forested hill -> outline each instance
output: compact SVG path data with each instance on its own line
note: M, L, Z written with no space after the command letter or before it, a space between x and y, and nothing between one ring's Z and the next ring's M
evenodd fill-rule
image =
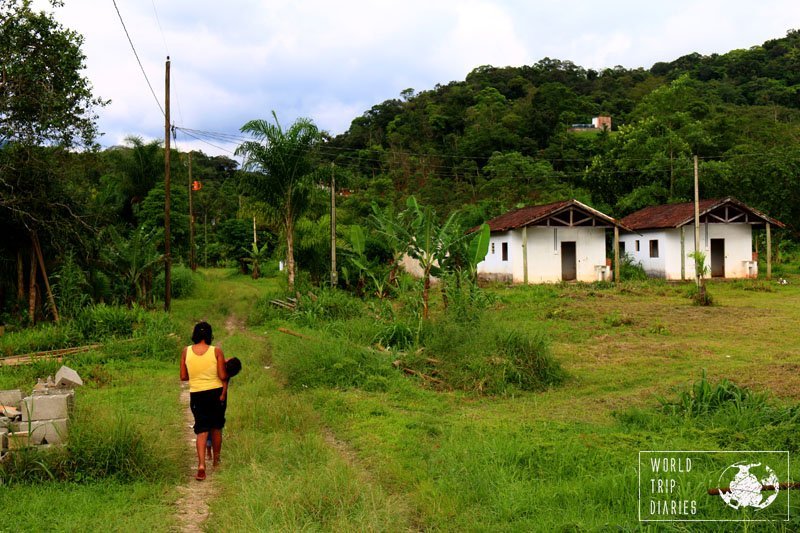
M398 98L379 103L351 122L350 128L327 144L327 153L342 167L352 170L352 188L372 196L416 194L442 212L462 207L476 221L518 204L549 201L574 196L614 215L624 215L645 205L692 199L693 154L699 155L702 197L733 195L783 221L797 234L800 211L800 146L800 31L791 30L784 38L767 41L763 45L718 55L691 54L669 62L658 62L648 70L617 67L599 71L586 69L571 62L546 58L530 66L504 67L480 66L464 79L418 92L408 88ZM613 116L612 133L569 131L570 126L604 114Z

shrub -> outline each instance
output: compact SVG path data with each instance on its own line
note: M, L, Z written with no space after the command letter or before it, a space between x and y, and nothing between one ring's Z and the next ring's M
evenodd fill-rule
M148 312L136 306L130 309L123 307L100 304L83 309L74 320L75 326L86 341L97 341L111 338L130 337L136 328L140 327Z
M440 388L451 388L489 394L503 394L517 390L541 390L560 383L565 379L566 375L557 362L551 357L546 337L540 333L529 334L508 330L483 320L479 328L472 323L449 320L443 320L436 323L423 323L420 342L425 348L402 356L400 365L414 371L428 384Z
M620 277L621 281L643 281L649 279L641 263L635 261L631 256L626 253L620 257Z
M309 293L299 298L297 308L291 317L302 324L313 326L320 321L343 320L360 316L364 311L364 305L362 301L346 292L336 289L324 288L319 290L317 294Z
M290 387L296 389L322 387L345 388L359 387L369 390L383 390L393 372L389 355L348 343L338 339L333 341L325 340L309 340L276 354L276 360Z
M182 265L175 265L171 270L171 296L174 298L183 298L191 295L194 289L195 284L194 275L191 269ZM165 285L165 275L162 270L156 278L153 289L156 298L163 300L165 295L164 293Z
M88 294L89 290L89 285L86 274L80 266L75 262L73 254L69 253L65 257L61 265L53 274L53 290L59 313L64 318L70 318L75 316L85 307L90 304L91 300Z

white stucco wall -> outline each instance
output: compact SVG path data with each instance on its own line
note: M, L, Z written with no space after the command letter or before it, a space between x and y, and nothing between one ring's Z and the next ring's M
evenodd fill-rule
M625 252L632 257L635 262L639 262L650 276L676 280L681 280L681 228L664 230L642 230L641 235L629 233L620 235L620 242L625 242ZM725 278L738 278L755 277L757 273L757 264L752 261L752 227L748 224L700 224L700 250L706 255L706 265L710 268L711 262L710 239L725 239ZM694 260L689 256L694 250L694 226L688 225L684 227L685 279L692 279L694 275ZM659 258L651 258L649 241L653 239L659 239ZM637 239L641 245L639 251L634 250Z
M528 279L529 283L547 283L558 282L562 280L561 261L561 242L573 240L576 244L576 280L590 282L598 280L598 267L604 267L606 263L606 249L605 230L601 228L581 227L544 227L535 226L527 228ZM524 283L522 244L522 229L492 234L489 251L485 260L478 265L478 271L480 275L496 277L509 276L514 283ZM508 261L502 261L502 242L507 242L509 247ZM494 253L492 253L492 243L494 243Z

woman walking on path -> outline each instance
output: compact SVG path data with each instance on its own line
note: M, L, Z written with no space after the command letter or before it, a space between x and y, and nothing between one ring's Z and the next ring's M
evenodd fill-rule
M226 392L225 383L227 379L224 356L221 349L212 345L213 336L211 326L206 322L200 322L194 328L192 339L193 344L184 348L181 355L180 374L181 381L189 381L190 399L190 407L195 419L194 432L197 436L196 445L198 459L197 480L205 480L205 460L206 442L210 435L213 451L213 466L219 465L222 440L221 431L225 424Z

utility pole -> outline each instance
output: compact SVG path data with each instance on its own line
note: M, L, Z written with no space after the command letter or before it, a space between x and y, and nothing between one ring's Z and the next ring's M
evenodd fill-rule
M165 220L164 224L165 234L165 292L164 307L166 312L170 312L171 302L171 265L170 242L171 237L170 230L170 60L168 55L165 66Z
M192 160L191 151L189 151L188 158L189 180L189 200L190 234L190 267L192 271L196 270L195 246L194 242L195 234L195 220L193 212L193 189L192 166Z
M336 262L336 217L335 194L335 164L333 161L331 164L331 240L331 286L335 288L338 284Z
M702 284L701 274L702 266L697 264L700 258L700 229L699 206L699 174L698 157L696 154L694 157L694 215L695 221L694 228L695 270L696 283L699 288Z

